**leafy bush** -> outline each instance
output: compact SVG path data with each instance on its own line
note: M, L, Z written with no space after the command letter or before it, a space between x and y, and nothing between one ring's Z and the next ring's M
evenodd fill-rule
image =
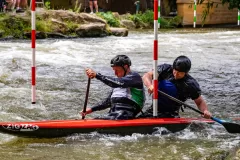
M70 21L66 22L66 23L68 30L68 34L75 34L75 30L79 27L79 25L71 21Z
M119 21L112 13L113 12L105 12L107 13L102 12L98 12L97 15L102 18L106 20L109 25L113 27L119 27L120 26L120 22Z
M137 14L131 15L127 18L129 19L136 23L146 23L150 25L152 25L154 21L154 12L151 10L147 10L147 11L143 13L141 12L140 12Z
M17 17L12 17L6 16L5 18L1 18L0 21L0 29L5 31L4 34L4 36L8 36L11 35L16 38L23 38L23 35L26 28L29 28L30 24L30 22L29 22Z
M175 17L168 19L161 18L161 28L174 28L178 27L181 23L182 22L182 18L179 16L175 16Z
M45 4L45 8L48 10L50 10L51 7L50 6L51 2L50 1L46 1Z
M129 14L127 18L128 19L133 21L136 25L137 26L141 26L141 24L147 24L151 28L153 27L154 19L154 12L151 10L147 10L146 12L132 15ZM167 19L165 19L161 17L161 28L174 28L178 27L181 23L182 22L182 18L178 16L175 17Z
M81 9L81 5L83 4L79 3L79 1L77 0L75 4L75 6L73 10L73 12L79 13Z
M36 21L36 30L38 31L47 32L51 32L51 22L50 21L38 20L40 21Z

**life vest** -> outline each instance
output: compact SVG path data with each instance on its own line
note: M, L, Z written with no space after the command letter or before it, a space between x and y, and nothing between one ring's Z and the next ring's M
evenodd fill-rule
M175 102L167 97L166 97L162 95L158 94L158 112L165 113L163 112L167 112L169 113L178 111L180 106ZM171 96L176 98L177 96L177 89L175 85L171 82L167 80L162 80L158 82L158 90L159 90Z

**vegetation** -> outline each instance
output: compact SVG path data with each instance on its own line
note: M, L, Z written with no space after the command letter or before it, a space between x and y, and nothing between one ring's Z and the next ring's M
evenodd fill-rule
M149 27L152 28L154 21L154 12L151 10L147 10L146 12L142 13L141 12L137 14L131 15L129 15L128 19L131 20L138 26L138 25L141 26L141 24L145 24ZM161 18L161 28L175 28L179 26L180 23L181 25L182 18L178 16L168 19Z
M121 18L114 16L115 15L111 12L105 12L107 13L101 12L97 13L98 16L106 20L109 25L113 27L119 27L121 26L120 21L122 19L127 19L133 21L137 28L151 28L153 27L154 19L154 14L153 10L148 10L144 13L140 12L137 14L132 14L134 15L128 14L127 14L124 16L119 16L123 18ZM166 19L162 18L161 21L161 28L174 28L178 27L182 20L181 17L177 16L175 17L170 19Z
M37 21L36 22L36 30L38 31L47 32L51 32L51 27L52 29L51 24L51 22L49 21L39 20Z
M15 17L7 15L3 17L0 17L0 30L4 31L3 37L10 36L10 35L13 36L15 38L23 38L24 32L30 28L30 22L19 17Z
M181 25L182 19L180 16L176 16L170 19L163 19L162 17L161 22L161 28L174 28L179 27L180 23Z
M144 23L149 25L152 26L154 21L154 12L151 10L147 10L147 11L143 13L141 12L137 13L139 14L130 15L128 18L128 19L133 21L134 23L138 25L139 24Z
M81 5L83 5L77 1L79 0L77 0L75 4L75 6L73 12L79 13L81 9Z
M44 5L45 5L45 7L48 11L51 7L50 6L51 2L48 0L47 0Z
M222 4L229 3L229 9L233 9L236 8L240 9L240 0L221 0L222 2Z
M206 18L209 14L210 10L211 9L215 6L213 5L216 4L215 7L218 7L218 3L213 0L197 0L197 4L204 4L202 3L207 2L206 5L206 7L204 11L203 9L202 18L201 16L202 22L202 26L204 25ZM228 8L230 9L234 9L235 8L240 9L240 0L221 0L222 5L223 5L228 3L229 4Z
M67 21L66 23L68 30L68 34L71 35L76 35L75 31L79 26L79 24L77 24L71 21Z
M229 7L227 8L232 9L236 8L240 9L240 0L221 0L222 5L226 4L227 2L229 5ZM214 6L211 4L217 3L212 0L197 0L198 5L199 4L203 4L202 3L207 1L208 4L209 2L208 6L210 7Z
M26 11L25 15L15 14L0 14L0 37L10 37L23 39L24 38L30 38L31 28L31 15L30 11ZM81 23L67 19L55 19L50 16L46 13L47 14L40 14L36 15L36 31L40 31L39 36L44 35L43 37L49 36L45 33L61 33L65 35L71 36L76 35L76 29L80 27ZM139 12L138 14L130 15L132 14L121 15L115 14L111 12L105 12L107 13L101 12L97 13L98 16L106 20L108 26L115 27L122 27L120 21L125 19L130 20L135 24L137 28L153 28L153 11L148 9L145 13ZM161 28L174 28L178 27L181 23L181 19L179 16L169 19L161 18Z
M109 25L113 27L120 27L120 24L119 19L116 18L112 13L113 12L105 12L107 13L103 12L98 12L97 15L102 18L106 20Z

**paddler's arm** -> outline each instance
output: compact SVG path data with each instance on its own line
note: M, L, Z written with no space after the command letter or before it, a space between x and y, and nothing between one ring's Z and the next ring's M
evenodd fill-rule
M200 111L204 113L203 116L205 118L211 118L211 114L208 110L208 107L206 102L203 98L201 94L201 90L197 81L196 80L192 80L192 81L187 83L186 85L188 86L189 94L190 95L191 95L190 99L194 100L195 103Z
M146 73L145 73L142 78L144 84L147 88L148 89L148 93L151 94L153 93L153 86L152 82L153 78L153 72L151 71Z
M99 73L97 73L91 69L86 69L86 74L87 74L89 78L95 78L101 81L107 85L113 88L121 87L125 88L129 87L142 88L142 82L141 77L136 77L139 75L134 74L128 75L124 77L120 78L116 78L108 76L102 75Z
M196 99L194 101L201 112L202 111L204 113L203 117L206 118L210 118L211 116L211 114L208 110L207 104L206 103L202 96L201 95Z
M83 112L83 110L80 112L81 116L85 116L84 117L88 114L92 113L92 109L90 108L86 108L86 112Z
M86 115L91 113L95 111L103 110L107 108L110 108L111 106L111 99L110 99L111 97L112 91L107 98L103 101L92 107L88 107L86 110L86 112L83 112L83 110L79 113L83 116L87 116Z
M125 88L132 87L142 89L142 80L140 76L138 78L138 75L132 75L134 74L129 75L129 74L125 76L120 78L116 78L108 76L102 75L99 73L96 74L96 79L100 80L101 81L105 84L113 88L119 88L117 87Z

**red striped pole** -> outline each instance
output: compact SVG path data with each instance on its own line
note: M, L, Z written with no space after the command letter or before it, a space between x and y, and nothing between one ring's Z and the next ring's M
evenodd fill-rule
M32 30L31 34L32 48L32 104L35 104L36 102L36 85L35 87L36 83L36 72L35 55L36 40L35 19L35 0L31 0L31 16L32 14L31 21Z
M154 43L153 60L153 85L154 89L153 96L153 116L157 116L158 108L157 109L158 99L158 75L157 71L158 57L158 0L154 0Z

